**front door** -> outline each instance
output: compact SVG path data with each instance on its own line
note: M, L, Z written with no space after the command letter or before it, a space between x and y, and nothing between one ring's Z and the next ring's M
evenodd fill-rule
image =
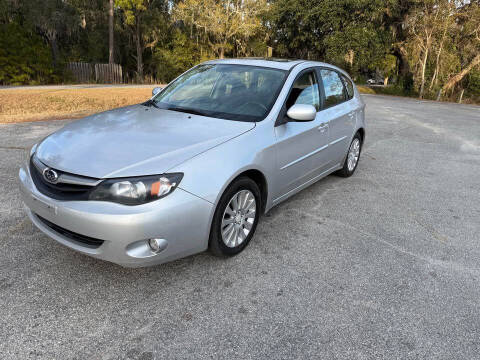
M329 165L327 150L329 139L329 133L328 120L318 112L321 109L318 81L315 70L311 69L299 74L292 87L285 103L286 111L294 104L306 104L315 106L317 110L317 115L313 121L301 122L289 121L275 127L278 176L276 182L277 186L274 196L274 201L278 201L314 177Z

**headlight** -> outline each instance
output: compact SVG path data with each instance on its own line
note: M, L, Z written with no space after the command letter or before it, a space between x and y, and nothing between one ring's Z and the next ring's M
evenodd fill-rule
M103 181L93 189L89 196L89 200L106 201L120 203L126 205L138 205L150 202L161 198L173 192L180 182L183 176L182 172L169 174L130 178L111 179Z

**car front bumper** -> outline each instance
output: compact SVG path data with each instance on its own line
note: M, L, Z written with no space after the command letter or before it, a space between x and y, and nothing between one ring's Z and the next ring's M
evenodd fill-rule
M208 246L209 231L214 209L214 205L179 188L170 195L157 201L137 206L128 206L110 202L92 201L59 201L47 197L38 191L31 178L28 167L24 166L19 171L20 188L22 197L27 209L27 213L32 222L45 234L62 244L82 253L127 267L140 267L158 264L173 260L206 250ZM164 239L167 243L165 248L157 253L150 251L147 241L152 238ZM86 237L98 240L101 245L92 245L81 240Z

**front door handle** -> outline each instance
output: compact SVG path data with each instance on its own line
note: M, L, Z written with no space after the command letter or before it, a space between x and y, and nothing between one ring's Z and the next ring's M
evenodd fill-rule
M321 133L324 133L328 128L328 123L326 123L321 125L317 128Z

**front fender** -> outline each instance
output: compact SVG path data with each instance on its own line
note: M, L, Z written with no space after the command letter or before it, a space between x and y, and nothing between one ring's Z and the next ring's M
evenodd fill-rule
M270 188L276 165L275 144L273 132L264 131L269 128L257 126L252 130L201 154L169 170L169 172L183 172L184 176L179 187L215 205L217 204L221 196L230 183L242 173L248 170L259 170L264 176L267 183L267 188ZM266 209L272 201L268 195Z

